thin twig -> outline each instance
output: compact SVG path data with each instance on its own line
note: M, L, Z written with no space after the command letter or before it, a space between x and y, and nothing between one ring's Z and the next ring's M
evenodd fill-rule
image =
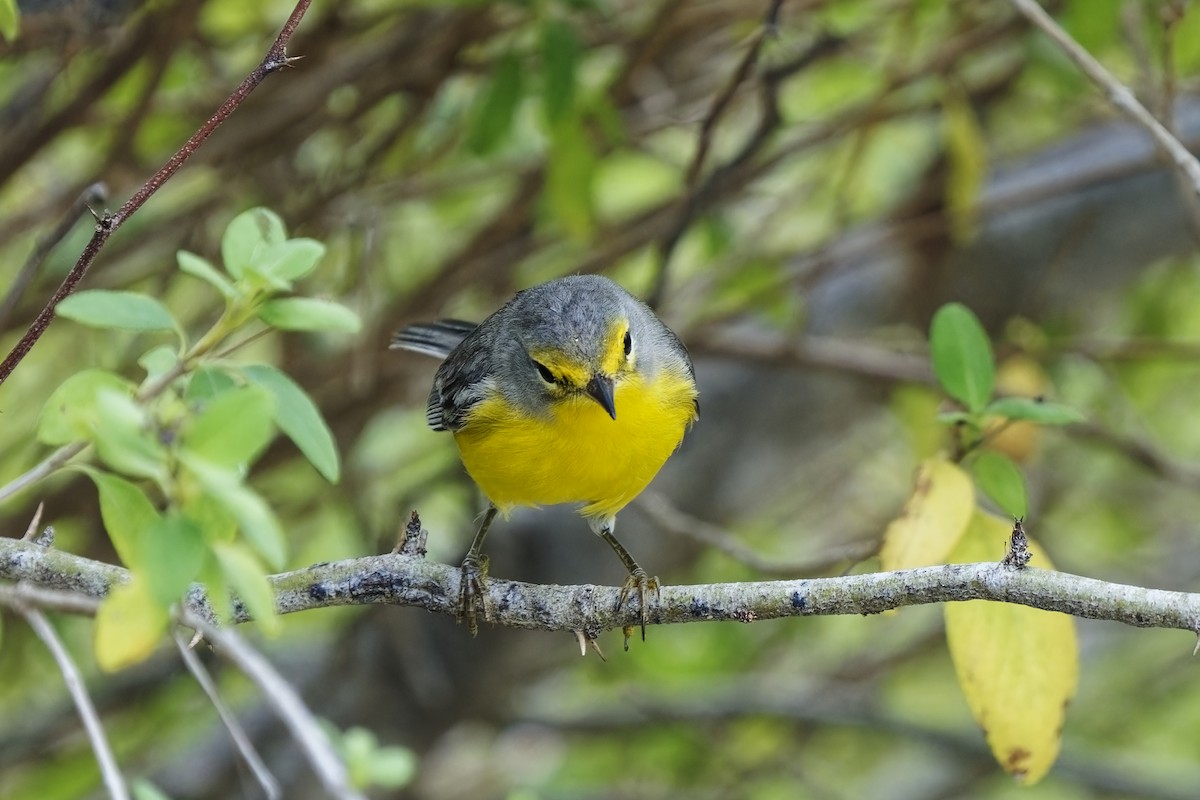
M1050 17L1035 0L1010 0L1014 7L1034 25L1048 35L1094 84L1103 91L1109 103L1147 131L1166 154L1180 175L1185 178L1192 192L1200 195L1200 164L1184 145L1139 102L1133 92L1119 81Z
M287 56L286 47L312 0L299 0L264 59L242 82L218 109L159 170L150 177L116 213L104 215L98 219L93 236L60 286L23 336L0 365L0 385L5 381L45 332L53 320L58 303L71 294L82 279L107 241L199 148L212 133L237 109L251 92L269 75L292 64L297 58Z
M82 720L110 797L114 800L129 800L130 795L108 742L102 725L85 687L81 676L69 654L46 617L36 608L30 606L19 587L0 587L0 601L8 605L23 617L52 654Z
M304 703L291 685L282 677L262 654L246 644L235 631L210 624L198 614L185 610L180 615L180 622L196 631L213 646L216 651L228 659L256 685L290 731L329 796L341 800L365 800L365 796L351 786L347 769L309 708Z
M17 274L0 304L0 331L4 328L6 321L48 256L58 244L69 233L81 216L94 207L103 204L107 198L107 187L103 182L97 182L85 188L76 199L53 230L37 241L33 250Z
M634 502L634 506L656 525L668 533L693 539L716 550L764 575L799 577L822 574L841 564L860 561L877 551L879 542L875 539L850 543L834 551L827 551L807 560L787 561L762 555L738 541L730 532L684 512L657 491L643 491Z
M38 464L26 472L0 488L0 503L28 486L55 472L67 463L70 459L84 450L88 446L88 442L77 442L61 447Z
M228 731L236 747L261 787L268 800L275 800L283 796L278 782L262 760L248 735L236 717L223 701L215 682L186 639L176 631L174 638L184 664L205 693Z

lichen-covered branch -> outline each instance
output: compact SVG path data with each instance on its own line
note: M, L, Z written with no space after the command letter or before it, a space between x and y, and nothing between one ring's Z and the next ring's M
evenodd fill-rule
M979 599L1016 603L1084 618L1110 620L1136 626L1200 631L1200 595L1117 584L1055 571L1013 568L994 563L944 565L911 570L814 579L671 586L664 586L649 620L656 624L725 620L747 622L793 616L875 613L904 606ZM378 604L414 606L453 616L458 595L459 569L409 555L389 554L320 564L271 577L281 614L325 607ZM630 602L618 608L619 588L593 585L557 586L528 584L491 576L488 585L496 625L557 631L581 631L588 635L639 623L638 609ZM100 597L129 574L123 569L15 539L0 539L0 580L31 582L40 586ZM196 588L189 599L194 609L207 616L203 594ZM249 620L239 606L237 622Z

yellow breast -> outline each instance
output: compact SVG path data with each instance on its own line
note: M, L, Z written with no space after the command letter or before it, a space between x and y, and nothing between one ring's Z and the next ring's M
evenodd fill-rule
M480 402L469 414L462 428L454 433L466 469L484 493L503 513L517 507L583 502L582 515L605 518L614 515L646 487L678 445L695 415L696 388L690 377L663 372L650 385L637 373L620 380L615 387L615 421L591 398L577 394L557 401L548 417L531 417L498 396Z

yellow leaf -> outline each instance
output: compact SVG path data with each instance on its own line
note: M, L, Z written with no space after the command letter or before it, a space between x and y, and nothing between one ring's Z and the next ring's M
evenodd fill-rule
M948 644L958 678L973 715L985 732L989 747L1002 767L1027 785L1033 785L1049 771L1059 751L1066 706L1076 690L1078 674L1078 651L1073 620L1070 616L1014 604L985 601L949 602L945 608ZM953 563L1000 560L1012 525L998 517L977 513L950 558ZM1041 548L1030 541L1033 567L1054 568Z
M112 672L141 662L152 654L165 635L169 619L167 610L154 600L145 581L135 578L131 583L114 587L100 607L96 617L95 640L95 653L98 665L105 671Z
M970 521L975 504L973 483L967 473L954 464L939 458L929 458L919 464L914 490L900 516L888 525L880 555L883 570L905 569L944 563Z

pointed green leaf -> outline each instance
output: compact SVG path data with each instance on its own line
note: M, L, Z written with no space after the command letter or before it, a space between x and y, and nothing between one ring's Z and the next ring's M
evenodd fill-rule
M0 0L0 34L6 41L11 42L15 40L19 31L19 12L16 5L15 0Z
M1001 510L1010 516L1018 518L1026 517L1028 510L1028 502L1024 479L1018 467L1008 458L994 451L985 450L979 453L970 466L979 488L998 505Z
M88 326L97 328L142 331L177 330L178 326L168 310L157 300L146 295L132 292L104 290L88 290L75 293L62 301L56 308L56 314Z
M148 379L156 378L167 373L178 365L179 359L175 348L165 345L160 345L149 350L139 357L138 363L147 374Z
M581 121L573 116L561 121L553 130L549 158L545 195L547 209L569 235L578 240L586 240L592 233L595 216L594 182L598 160Z
M178 265L181 271L206 282L213 286L226 298L233 299L237 297L239 293L233 284L208 261L197 255L180 249L176 255Z
M282 568L286 558L286 543L280 523L271 509L262 497L242 483L240 474L236 470L211 463L185 450L179 454L180 461L208 494L211 500L223 508L236 519L243 535L258 554L274 569Z
M162 480L167 473L167 454L164 446L156 437L154 428L144 409L125 393L111 389L101 389L97 395L95 418L90 437L100 458L113 469L131 476Z
M510 133L517 108L523 93L523 76L520 64L516 56L510 52L502 56L489 83L480 93L481 100L473 117L466 139L467 148L476 155L488 155L507 139Z
M1013 420L1024 420L1046 425L1065 425L1081 423L1087 419L1080 412L1068 406L1057 403L1022 397L1003 397L994 401L986 407L985 412Z
M145 567L145 542L150 530L160 521L160 515L144 492L135 485L121 477L87 466L80 466L81 470L91 478L98 490L101 519L117 554L123 564L133 570L140 571Z
M198 526L191 520L175 512L156 519L147 531L143 540L141 573L146 577L148 590L157 603L165 607L180 600L190 585L201 572L208 552L208 547Z
M336 483L340 476L340 467L337 449L331 432L316 405L297 383L277 369L267 365L254 365L241 368L241 372L247 380L268 390L275 397L275 421L319 472L331 483Z
M117 391L131 397L135 390L134 384L115 374L101 369L86 369L67 378L51 395L42 409L37 433L39 441L51 445L59 445L90 438L96 415L96 400L101 390Z
M285 241L271 248L265 256L260 268L264 273L289 281L297 280L307 275L317 266L327 249L322 243L309 238L298 238Z
M286 229L280 217L271 210L259 207L247 210L231 220L223 235L221 246L222 258L227 272L236 279L244 278L248 267L257 264L268 250L286 240Z
M190 376L184 394L184 399L190 403L205 403L229 391L236 389L238 384L225 370L211 367L201 367Z
M274 400L268 392L257 386L247 386L227 391L212 399L184 429L181 440L188 451L213 464L224 467L232 467L244 472L274 437L275 431L272 422L274 414Z
M987 147L985 135L968 100L960 90L951 86L945 93L943 112L947 159L946 204L952 236L957 243L967 242L974 235L977 225L977 205L987 172Z
M540 41L543 71L543 108L548 122L554 126L573 110L576 90L577 70L581 49L576 33L565 21L551 18L543 24Z
M949 395L960 402L972 413L980 413L990 399L993 390L995 369L991 346L985 331L973 313L960 303L950 303L940 308L934 315L931 326L930 343L934 371L941 385Z
M282 330L305 331L327 331L347 333L357 333L361 327L361 321L353 311L339 304L313 298L299 297L268 300L258 310L258 317L268 325Z
M277 632L280 624L276 612L274 592L267 578L265 571L254 554L238 543L214 543L213 550L225 579L253 617L268 633Z

